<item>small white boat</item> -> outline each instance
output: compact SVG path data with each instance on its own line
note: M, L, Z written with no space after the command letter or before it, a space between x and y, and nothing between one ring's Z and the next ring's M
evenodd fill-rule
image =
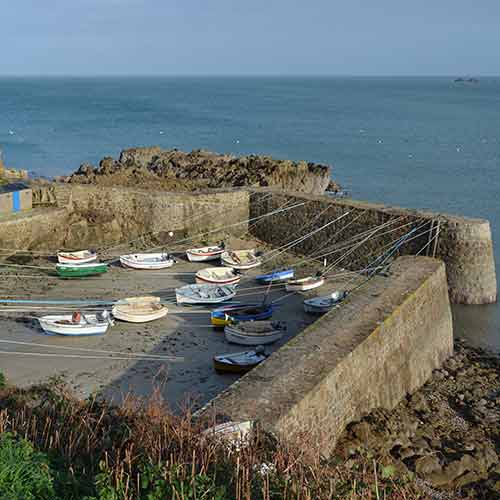
M97 253L89 250L81 250L83 251L67 252L58 252L57 256L59 264L67 264L76 265L94 262L97 258Z
M195 277L197 283L224 284L235 284L240 281L241 277L233 268L227 267L212 267L210 268L203 269L197 272Z
M187 257L189 261L194 262L201 262L219 259L221 255L225 250L223 245L217 245L215 246L210 246L198 248L194 248L186 250Z
M221 261L226 265L234 269L241 270L246 270L257 267L261 264L261 260L257 257L254 250L246 250L228 251L224 252L221 256Z
M164 317L167 315L168 309L160 303L160 297L146 296L144 297L136 297L123 299L116 302L112 309L112 313L115 318L123 321L137 323L143 323L153 321Z
M344 291L336 291L331 294L326 296L316 297L304 300L304 308L305 312L313 314L323 314L327 312L342 301L346 297L347 293Z
M312 290L321 286L324 284L325 280L322 276L310 276L304 278L293 280L288 281L285 285L285 289L287 292L304 291Z
M42 329L48 334L53 335L80 336L101 335L106 333L107 329L114 324L107 310L101 313L93 314L87 314L77 311L72 314L60 315L50 315L39 318L39 322Z
M232 299L236 294L236 285L195 284L194 284L192 285L186 285L176 289L176 299L178 304L213 304L223 302Z
M258 346L255 350L217 355L213 359L214 367L217 372L240 373L246 373L269 357L265 352L265 351L263 346Z
M201 433L205 437L209 437L224 440L234 441L246 440L253 428L253 421L247 421L237 422L229 421L216 425L205 430Z
M168 253L140 253L120 256L120 261L123 266L135 269L150 270L164 269L172 266L176 262Z
M273 343L280 339L286 329L286 324L279 321L244 321L227 324L224 329L225 337L228 342L243 345L255 346L269 344Z

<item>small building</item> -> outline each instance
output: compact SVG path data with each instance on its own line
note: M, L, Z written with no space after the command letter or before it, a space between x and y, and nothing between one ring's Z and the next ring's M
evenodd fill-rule
M32 191L27 184L17 182L19 183L13 183L0 185L0 214L16 212L32 209Z

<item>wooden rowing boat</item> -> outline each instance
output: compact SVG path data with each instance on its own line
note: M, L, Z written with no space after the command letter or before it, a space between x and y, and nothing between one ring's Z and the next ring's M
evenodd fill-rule
M75 313L63 315L50 315L39 318L39 322L42 329L49 335L78 336L86 336L101 335L105 334L109 327L114 324L107 310L96 314L86 314L76 311Z
M77 278L84 277L106 273L108 269L108 265L104 263L100 263L90 262L92 263L80 264L56 264L56 270L57 274L61 277L68 278Z
M226 265L234 269L241 270L247 270L261 265L261 261L256 255L255 251L253 250L246 250L228 251L224 252L221 256L221 261Z
M197 284L187 285L176 289L176 299L178 304L214 304L223 302L232 299L236 294L236 285Z
M194 248L186 250L186 254L189 261L194 262L202 262L219 259L221 255L225 250L223 244L220 245L203 247L199 248Z
M169 268L176 262L168 253L140 253L138 254L122 255L119 260L124 267L143 270L155 270Z
M153 296L146 296L144 297L136 297L123 299L116 302L112 309L112 313L115 318L123 321L137 323L143 323L153 321L164 317L167 315L168 309L160 303L160 298Z
M263 283L278 282L288 280L294 277L294 269L285 269L283 270L273 271L269 273L256 276L256 280Z
M235 446L238 448L249 443L250 436L253 429L253 422L249 420L250 421L235 422L231 421L222 423L211 427L202 432L202 437L207 438Z
M302 291L306 291L314 289L319 287L323 285L325 281L324 277L318 276L309 276L304 278L293 280L288 281L285 285L285 290L288 292Z
M342 301L346 297L347 293L344 291L336 291L331 294L327 296L317 297L312 298L304 300L304 308L305 312L312 314L323 314L327 312Z
M236 272L232 268L228 267L212 267L197 271L195 278L197 283L222 284L235 284L239 282L242 276Z
M264 345L273 343L280 339L286 329L286 325L284 322L276 321L245 321L241 322L237 322L226 325L224 331L226 340L231 343L251 346Z
M236 304L234 305L228 305L216 309L211 312L211 323L216 328L223 328L228 324L235 320L238 321L259 321L266 320L272 317L274 307L269 304Z
M82 264L92 262L96 260L97 256L96 252L89 250L81 250L83 251L65 252L58 252L57 256L59 264L71 264L73 265L78 264Z
M255 350L235 353L222 354L214 356L213 361L214 367L217 372L230 373L246 373L265 360L268 356L262 346L258 346Z

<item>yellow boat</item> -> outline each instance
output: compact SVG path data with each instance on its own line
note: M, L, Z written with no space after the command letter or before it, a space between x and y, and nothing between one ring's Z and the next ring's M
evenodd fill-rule
M231 323L235 320L240 321L259 321L271 318L273 313L273 306L269 304L232 304L216 309L211 312L211 324L216 328L223 328Z

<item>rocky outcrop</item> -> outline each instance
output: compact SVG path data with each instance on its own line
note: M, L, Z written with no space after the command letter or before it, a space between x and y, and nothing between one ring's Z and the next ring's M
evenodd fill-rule
M322 194L325 190L334 191L341 190L331 179L331 167L302 161L277 160L267 156L252 155L241 157L222 155L200 150L195 150L189 153L176 150L161 150L158 146L148 148L133 148L122 151L118 160L108 157L101 160L97 168L89 164L83 164L73 175L59 180L71 183L93 184L109 186L148 186L171 190L190 191L209 188L238 187L261 187L270 186L289 191Z
M468 345L458 340L455 344L455 355L447 360L442 369L435 371L432 379L423 387L390 411L381 409L374 411L360 421L350 425L339 442L337 452L351 459L369 454L378 461L400 473L414 473L427 484L436 489L461 490L468 492L471 496L466 498L500 498L500 426L500 357Z

